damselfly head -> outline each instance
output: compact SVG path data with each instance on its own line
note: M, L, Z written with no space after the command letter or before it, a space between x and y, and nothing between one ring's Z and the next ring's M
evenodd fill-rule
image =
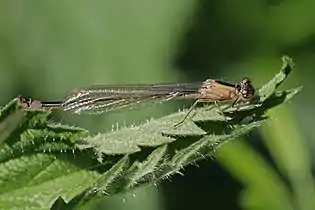
M236 90L236 94L240 96L243 100L247 101L251 99L253 96L255 92L255 91L250 79L248 78L244 78L240 83L236 84L235 88Z

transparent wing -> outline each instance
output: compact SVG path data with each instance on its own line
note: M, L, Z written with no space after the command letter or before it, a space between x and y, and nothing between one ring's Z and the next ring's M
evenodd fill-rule
M82 113L93 114L100 114L106 112L127 108L132 109L142 107L145 102L161 102L166 100L183 98L188 95L194 94L198 94L203 83L199 82L198 83L176 84L167 84L145 85L105 85L93 86L77 89L71 92L66 98L62 104L64 110L68 110L78 114Z

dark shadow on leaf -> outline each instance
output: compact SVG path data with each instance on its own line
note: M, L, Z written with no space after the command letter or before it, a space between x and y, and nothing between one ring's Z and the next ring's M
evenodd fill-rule
M199 121L201 122L196 122L194 123L209 134L219 135L231 133L233 131L231 125L233 124L229 121Z
M74 208L72 207L71 207L64 201L62 197L58 197L55 201L51 208L51 210L69 210Z

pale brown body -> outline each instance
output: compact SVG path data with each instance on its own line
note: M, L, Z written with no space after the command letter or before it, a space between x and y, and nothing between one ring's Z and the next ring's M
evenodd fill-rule
M197 102L231 102L236 103L239 101L247 101L251 99L254 93L254 89L249 79L245 78L240 83L234 84L224 82L210 79L200 83L174 84L139 85L109 85L93 86L77 89L73 91L62 101L48 102L42 102L34 100L27 100L20 98L22 107L24 108L47 109L59 109L76 113L85 112L91 114L97 114L127 107L149 101L163 101L173 99L193 99Z

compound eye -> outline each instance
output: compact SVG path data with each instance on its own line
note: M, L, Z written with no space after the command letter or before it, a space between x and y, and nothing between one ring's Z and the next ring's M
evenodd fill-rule
M244 79L243 77L242 84L247 84L245 85L250 84L251 84L251 80L250 79L245 77Z
M248 99L250 98L248 94L246 93L247 94L243 94L243 98Z
M235 88L237 92L237 93L241 92L242 88L241 85L237 84L236 84Z
M248 92L249 91L244 91L244 93L242 95L244 99L251 99L253 95L254 91L255 90L251 90Z
M248 94L246 90L243 90L242 92L242 96L245 100L246 99L248 98Z

